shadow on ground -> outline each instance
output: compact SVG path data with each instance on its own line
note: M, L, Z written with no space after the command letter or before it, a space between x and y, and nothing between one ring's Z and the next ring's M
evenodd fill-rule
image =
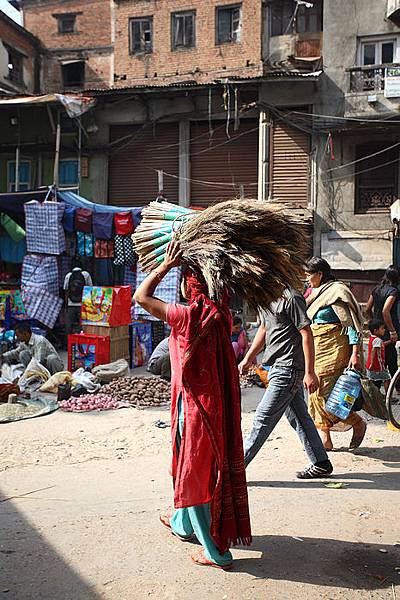
M89 584L82 579L67 563L16 507L12 500L0 495L0 594L9 600L79 600L100 600L100 596L90 588Z
M399 577L395 569L400 563L400 547L396 546L357 543L332 539L304 538L300 541L290 536L254 536L251 549L262 553L261 558L235 559L235 572L245 572L261 579L290 581L320 586L337 587L358 590L370 590L391 588L393 583L398 583ZM383 554L380 550L387 551Z

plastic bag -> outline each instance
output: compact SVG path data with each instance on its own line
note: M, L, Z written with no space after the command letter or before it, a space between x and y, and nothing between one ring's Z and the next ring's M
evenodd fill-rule
M45 382L49 380L51 376L49 371L34 358L32 358L26 369L21 377L18 382L21 391L36 391Z
M92 369L92 372L97 378L101 383L109 382L116 378L128 376L129 372L129 366L128 362L124 359L120 359L112 363L97 366Z
M72 374L72 378L73 384L79 384L83 386L87 391L91 393L95 392L99 390L101 386L97 381L96 376L89 372L84 370L83 368L80 368Z

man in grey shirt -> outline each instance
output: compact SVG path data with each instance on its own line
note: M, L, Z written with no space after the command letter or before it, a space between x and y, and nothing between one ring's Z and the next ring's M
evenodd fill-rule
M149 360L147 370L155 375L157 375L166 380L171 381L171 369L169 349L169 337L167 337L158 344L152 354Z
M297 473L297 478L306 479L329 476L333 469L313 421L309 415L305 401L303 386L311 394L318 386L318 378L314 370L314 346L310 320L307 318L305 300L301 294L293 289L286 289L281 299L271 305L268 310L260 310L261 325L249 350L239 366L239 371L244 374L249 368L257 355L265 345L263 364L269 367L268 380L268 387L260 403L257 408L251 433L245 440L245 465L247 466L256 455L284 414L298 435L311 464L301 472Z

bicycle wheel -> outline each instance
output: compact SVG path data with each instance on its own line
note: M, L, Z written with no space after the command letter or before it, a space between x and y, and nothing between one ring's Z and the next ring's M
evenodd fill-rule
M400 367L391 380L386 397L386 405L390 422L397 428L400 428L400 391L397 391L396 387L400 384Z

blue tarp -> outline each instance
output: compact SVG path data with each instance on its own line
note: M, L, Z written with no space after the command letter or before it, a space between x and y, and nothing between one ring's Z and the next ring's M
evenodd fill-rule
M69 205L79 208L86 208L98 213L111 212L115 212L132 211L134 216L135 226L140 220L142 207L119 207L108 205L94 203L86 199L71 191L57 191L57 199ZM23 206L25 202L32 200L44 201L48 193L48 190L37 190L35 191L13 193L6 193L0 194L0 211L3 212L16 214L24 212Z

